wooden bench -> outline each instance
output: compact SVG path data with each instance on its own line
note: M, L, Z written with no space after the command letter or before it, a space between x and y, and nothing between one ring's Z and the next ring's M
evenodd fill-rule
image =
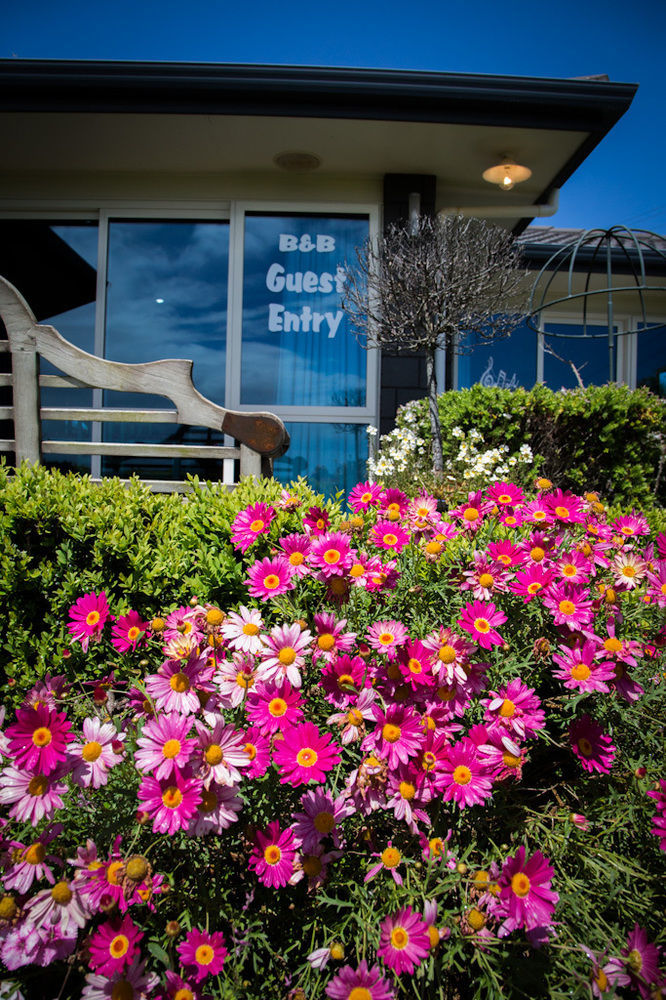
M0 386L10 386L13 391L13 405L0 407L0 420L14 420L14 439L0 440L0 452L13 452L17 466L23 462L37 463L45 455L90 455L144 458L239 460L241 476L271 475L272 459L284 453L289 445L289 436L281 420L272 413L231 411L217 405L200 394L192 383L192 362L184 359L169 359L140 364L126 364L105 360L81 350L61 336L53 327L39 324L24 298L12 284L0 276L0 316L6 328L8 341L0 341L0 351L11 352L11 374L0 374ZM85 441L42 440L41 425L42 420L108 422L179 424L212 429L235 438L239 447L187 444L150 444ZM174 404L175 409L137 409L46 407L40 406L40 387L72 387L136 392L164 396ZM154 491L174 491L187 489L187 482L160 480L145 480ZM38 373L40 355L63 374L47 375Z

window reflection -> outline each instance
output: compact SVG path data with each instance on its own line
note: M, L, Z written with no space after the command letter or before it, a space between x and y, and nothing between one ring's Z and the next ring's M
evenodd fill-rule
M467 336L460 344L461 352L458 357L458 388L467 388L477 383L489 387L493 387L513 389L519 387L532 388L536 381L537 334L525 325L515 329L509 336L489 342Z
M614 354L613 372L609 371L608 339L603 334L608 330L606 326L587 324L587 330L596 336L582 337L582 327L571 324L546 323L544 342L544 383L553 390L577 388L579 384L572 366L576 368L585 386L592 385L603 385L615 379L616 363L616 350ZM578 336L565 336L547 337L548 332L559 334L578 334Z
M291 438L289 451L274 462L274 476L285 484L301 476L307 477L311 488L332 497L340 489L348 493L357 482L366 477L366 463L368 456L368 437L365 423L344 423L327 424L321 423L287 422L286 426Z

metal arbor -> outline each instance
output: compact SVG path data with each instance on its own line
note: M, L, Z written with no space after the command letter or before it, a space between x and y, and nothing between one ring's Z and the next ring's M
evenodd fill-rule
M548 331L547 337L606 339L608 347L609 382L615 379L617 337L644 332L666 326L666 321L650 319L645 296L650 292L666 293L666 283L656 284L653 276L666 274L666 239L648 231L633 231L618 224L606 230L592 229L583 232L574 240L557 248L550 256L537 275L529 299L527 325L536 332L543 333L541 313L566 304L577 303L581 322L571 328L572 332ZM620 295L631 298L632 304L628 311L625 303L622 311L638 318L630 329L617 330L614 299ZM599 314L605 305L605 329L599 332ZM590 318L597 306L593 322ZM562 277L566 291L562 291ZM567 318L573 314L567 309Z

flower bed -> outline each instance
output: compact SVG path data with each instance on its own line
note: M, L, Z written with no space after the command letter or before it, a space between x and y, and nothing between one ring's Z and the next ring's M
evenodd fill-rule
M47 674L19 697L0 734L0 801L9 812L1 830L0 948L7 995L121 1000L271 997L388 1000L395 998L661 996L666 805L663 759L666 535L653 540L640 513L611 518L596 495L576 496L539 479L532 497L510 482L495 482L444 513L427 493L413 498L370 482L357 485L348 498L349 513L304 503L284 490L278 502L255 501L235 514L229 534L242 562L246 600L220 609L199 595L176 609L116 614L102 591L83 593L70 609L68 676Z

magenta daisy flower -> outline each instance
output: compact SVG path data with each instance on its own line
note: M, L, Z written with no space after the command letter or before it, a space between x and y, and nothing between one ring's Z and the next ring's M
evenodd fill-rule
M394 488L389 488L384 491L380 501L380 508L384 513L386 518L391 521L398 521L404 516L407 511L409 504L409 499L405 493L398 489Z
M270 737L262 733L259 727L252 726L245 731L243 749L249 761L249 767L246 773L250 779L264 776L270 765Z
M122 741L125 736L118 733L113 723L103 723L97 716L84 719L82 729L83 741L75 741L69 744L68 749L69 756L74 762L72 773L72 778L75 783L84 787L99 788L107 783L109 770L123 760L122 751Z
M283 537L279 539L278 544L281 553L287 560L295 576L299 578L308 575L311 571L307 559L310 552L312 542L310 537L305 534L294 533Z
M433 654L422 642L418 641L409 641L399 650L397 664L405 683L415 691L434 687L435 681L433 674Z
M383 869L389 872L397 886L401 886L403 883L402 875L397 870L402 861L402 855L400 851L394 847L390 839L386 848L380 853L373 853L373 857L379 858L379 862L373 865L364 877L364 884L373 878Z
M384 491L382 487L376 483L368 481L356 484L350 492L348 499L348 504L351 509L355 511L366 511L372 506L379 506L381 502Z
M554 577L554 571L550 569L545 569L542 565L533 563L524 570L517 572L514 580L508 585L508 589L513 593L521 597L525 603L532 601L548 587Z
M585 519L584 503L582 499L570 492L558 489L553 493L542 497L542 502L553 521L563 524L584 523Z
M8 814L21 822L30 822L34 827L43 819L51 819L56 810L64 807L63 795L68 791L67 785L62 779L63 775L60 769L47 775L22 770L9 766L0 773L0 804L13 804Z
M343 632L347 623L346 619L337 620L333 613L322 612L314 615L314 624L316 632L316 636L314 640L312 656L315 663L320 657L329 662L341 654L348 653L353 649L357 633Z
M138 612L130 610L127 615L118 617L111 629L111 642L115 649L122 653L136 649L138 644L145 638L145 634L148 627L148 622L143 621Z
M330 515L324 510L317 506L311 506L307 511L303 517L303 524L306 530L312 535L318 535L326 531L330 524Z
M254 691L250 693L246 703L246 712L249 721L259 726L262 733L266 735L271 735L296 723L303 718L302 699L298 689L294 689L287 681L283 685L267 684L258 682Z
M262 503L256 503L239 512L234 519L231 526L231 541L235 548L244 553L259 536L267 533L275 513L274 509Z
M633 509L631 515L623 515L612 522L611 526L617 533L626 537L631 537L645 535L649 535L650 531L649 525L643 514L637 514Z
M317 850L323 837L330 837L335 847L340 847L341 840L338 824L352 812L353 808L343 794L334 799L330 792L322 789L313 789L304 793L300 801L304 811L292 814L294 836L305 852L310 853Z
M424 733L419 715L409 706L394 703L389 705L385 712L378 706L374 707L373 712L377 724L375 730L366 737L361 747L364 752L370 750L382 759L387 759L389 768L393 769L400 763L406 763L418 754L424 741Z
M402 552L404 548L408 545L410 538L409 532L395 522L387 520L379 520L373 527L370 533L370 540L376 547L398 553Z
M279 556L273 559L265 558L254 563L248 570L248 579L244 582L249 589L250 596L260 598L264 600L275 597L294 589L294 572L288 560L284 557Z
M394 620L387 620L374 623L367 632L367 644L372 648L387 655L392 660L397 654L397 648L407 641L408 637L407 629L399 622Z
M428 954L430 942L427 924L422 919L420 915L407 906L383 921L380 926L380 945L376 954L382 958L386 965L399 975L404 972L411 973Z
M87 652L90 640L98 641L101 637L104 626L111 616L105 592L102 592L98 595L92 592L78 599L69 610L69 615L71 622L67 625L72 641L80 642L84 652Z
M626 948L622 949L622 954L625 958L626 968L632 983L638 990L643 998L647 998L652 995L647 985L657 982L660 976L659 963L659 948L653 943L649 942L646 930L636 923L633 930L628 935Z
M312 542L308 558L311 567L319 571L324 578L335 576L344 575L351 567L353 560L352 550L347 536L340 532L321 534Z
M488 544L487 552L492 560L500 563L507 568L515 567L521 565L525 557L521 547L508 540L502 540Z
M141 735L136 742L138 747L134 757L136 766L139 771L150 774L158 781L168 778L178 770L183 770L190 761L197 741L193 738L188 738L192 725L191 717L172 712L161 715L158 719L146 722Z
M158 711L173 712L188 715L196 713L201 707L198 690L213 692L214 688L210 681L215 669L208 666L207 656L200 657L195 654L186 661L169 659L162 664L156 673L146 677L145 684L147 693Z
M472 601L464 606L458 619L458 624L473 637L476 642L485 649L489 649L494 645L504 645L504 640L496 630L494 626L500 625L506 622L506 617L502 611L496 609L493 602Z
M565 688L583 692L600 691L606 693L610 690L607 682L615 677L615 666L610 660L600 661L596 659L596 652L597 648L594 642L588 640L580 647L571 648L564 646L560 646L561 653L553 655L554 662L560 665L560 669L554 671L554 676L563 681Z
M442 790L443 801L455 801L460 808L481 803L491 796L493 783L491 770L471 739L464 739L448 747L438 772L437 784Z
M659 784L659 789L648 791L646 794L657 802L657 813L652 817L653 828L650 833L660 838L660 849L666 852L666 779L660 779Z
M343 655L325 665L319 682L325 693L326 700L341 709L346 708L355 701L363 684L363 680L367 670L366 662L360 657L351 657L347 655Z
M90 954L89 964L96 973L107 975L112 975L130 965L138 955L140 942L144 935L134 923L129 915L125 915L121 920L117 919L105 922L99 926L90 939L88 946Z
M509 931L522 927L529 931L537 927L544 927L550 924L555 907L560 897L551 888L551 881L555 871L540 851L536 851L530 858L526 858L525 846L520 846L514 856L507 858L503 864L498 883L500 890L500 900L506 908L505 929Z
M65 761L67 754L67 744L71 739L71 725L66 719L65 712L58 712L41 703L37 708L17 709L16 713L17 721L6 730L10 753L13 757L15 766L47 775L55 770L58 764Z
M613 764L616 749L610 737L604 733L600 725L590 715L585 714L569 725L569 737L573 753L579 760L584 769L590 772L609 773Z
M296 846L293 832L291 828L281 831L278 821L274 821L269 824L266 833L257 832L255 846L249 860L249 868L254 871L261 882L269 888L277 888L285 886L294 873L294 865L296 854Z
M515 484L504 481L493 483L486 491L486 498L498 506L503 507L509 506L512 507L519 506L524 500L524 495L522 490Z
M316 726L311 721L290 727L284 731L284 738L277 745L274 750L273 758L280 774L280 783L290 783L293 787L310 781L321 782L326 781L326 776L340 761L337 744L331 742L332 736L328 733L320 735Z
M592 622L594 617L592 602L587 590L582 586L563 584L556 584L551 587L548 593L544 595L543 602L553 615L555 625L564 625L573 631L577 631Z
M365 960L361 960L356 970L349 965L343 967L326 986L324 993L333 1000L394 1000L395 995L389 983L381 974L380 966L376 965L369 969Z
M513 732L522 740L531 737L545 725L545 714L541 707L541 702L533 689L528 687L518 678L514 678L496 692L490 691L491 697L482 699L481 703L486 709L484 719L491 724L491 730L498 729L506 733Z
M139 806L153 821L153 832L172 834L181 829L186 829L201 800L202 781L194 778L185 778L176 770L170 778L159 781L149 776L144 777L138 790Z
M222 969L228 953L222 932L210 932L193 929L187 934L185 939L177 948L183 966L195 972L195 978L197 983L208 976L218 974Z

